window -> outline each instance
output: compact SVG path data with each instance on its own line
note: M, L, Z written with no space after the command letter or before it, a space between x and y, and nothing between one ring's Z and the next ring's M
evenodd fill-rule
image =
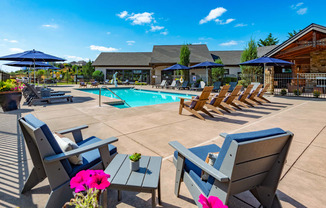
M224 74L227 75L229 75L229 69L225 69L225 70Z

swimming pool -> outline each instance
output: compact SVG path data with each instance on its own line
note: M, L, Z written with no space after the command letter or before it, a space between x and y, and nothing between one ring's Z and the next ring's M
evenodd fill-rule
M147 90L143 90L130 88L110 88L111 90L132 107L146 106L151 105L161 104L165 103L178 102L181 100L178 97L192 98L190 97L195 95L187 94L172 93L164 92ZM104 88L105 89L101 89L101 95L104 96L119 99L112 93L108 90ZM79 89L79 90L90 93L99 95L99 89ZM112 106L119 108L128 108L130 107L124 104L112 104Z

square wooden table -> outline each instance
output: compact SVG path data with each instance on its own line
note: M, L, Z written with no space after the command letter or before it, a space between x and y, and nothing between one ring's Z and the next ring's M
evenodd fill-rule
M156 188L158 191L158 204L161 204L160 178L160 168L161 170L162 157L154 156L141 156L140 163L140 169L137 171L131 171L130 166L130 162L129 155L125 154L117 154L107 167L104 172L110 174L110 178L107 180L111 183L108 189L118 189L118 200L120 201L122 197L121 191L130 191L152 193L152 207L156 207L155 198L156 200ZM103 194L103 203L104 207L107 207L107 189Z

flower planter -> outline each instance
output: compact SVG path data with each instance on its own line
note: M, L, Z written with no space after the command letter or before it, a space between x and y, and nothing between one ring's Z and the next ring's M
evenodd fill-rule
M138 171L139 169L139 160L135 162L130 160L130 165L131 171Z
M4 92L0 92L0 104L4 112L13 110L17 110L20 103L22 97L22 93L21 92L13 91L6 91Z

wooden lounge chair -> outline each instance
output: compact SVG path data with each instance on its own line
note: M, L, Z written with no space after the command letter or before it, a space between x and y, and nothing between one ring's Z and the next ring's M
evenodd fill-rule
M203 90L206 84L204 81L200 81L200 83L198 87L191 87L190 90L196 90L194 91Z
M252 90L252 88L255 86L251 84L251 85L248 86L245 91L242 92L238 97L234 99L233 103L236 103L234 104L239 105L243 107L248 108L247 104L248 105L252 107L254 107L254 106L250 101L248 98L249 95Z
M83 140L81 130L87 128L86 125L58 132L58 133L63 134L72 133L73 136L78 148L65 152L63 152L54 136L46 124L30 114L18 120L33 164L33 168L28 177L21 192L24 193L30 190L45 179L48 179L51 192L49 198L45 207L50 208L57 207L61 207L73 197L72 190L70 187L70 179L76 175L79 171L89 169L105 169L113 158L117 153L117 148L109 143L117 141L118 139L113 137L103 140L93 136ZM83 160L83 165L72 165L67 158L77 155L81 155Z
M210 116L211 117L213 117L213 115L208 112L204 107L206 103L209 99L208 99L211 92L213 88L213 86L209 86L211 87L205 87L202 92L200 96L196 96L196 97L192 99L184 98L180 98L180 103L179 112L180 116L182 114L182 110L185 109L188 111L192 113L199 118L203 120L206 120L196 111L201 111ZM190 100L189 102L185 102L186 99Z
M267 83L264 87L258 94L254 99L258 99L256 100L263 102L271 103L271 101L270 101L264 97L263 97L270 85L270 83Z
M253 102L252 103L252 104L257 105L257 104L261 104L262 106L262 102L257 99L256 98L259 92L261 91L263 84L260 84L257 88L248 95L248 99Z
M224 108L221 104L221 103L225 98L227 93L230 86L228 85L224 85L218 94L215 95L211 97L211 99L206 103L206 107L209 109L210 109L221 115L224 115L221 111L216 108L220 108L226 110L228 109L224 109Z
M243 86L240 85L236 86L232 92L228 95L226 97L220 105L223 107L222 109L229 113L232 113L229 111L235 111L231 106L235 107L240 110L241 110L241 108L235 104L233 102L236 97L238 97L240 91L242 87Z
M183 89L186 90L184 89L189 89L188 84L189 82L188 81L184 81L181 86L175 87L179 90Z
M54 96L46 97L42 97L36 90L36 89L27 84L26 86L31 90L31 98L30 100L26 100L29 106L33 105L35 102L39 102L46 101L47 103L51 103L52 100L65 99L69 102L73 102L73 96L69 95Z
M213 91L219 92L221 84L221 82L219 81L215 82L214 81L213 87L214 85Z
M286 132L279 128L275 128L261 131L233 134L221 134L225 139L221 148L214 144L187 149L175 140L168 143L176 150L174 154L174 163L176 167L175 190L175 194L178 198L179 196L181 182L184 182L198 207L202 207L198 200L201 193L206 197L213 196L218 197L226 206L230 197L239 193L249 190L257 200L261 203L262 207L273 208L278 207L282 207L276 193L277 188L290 146L293 138L293 134L287 130ZM212 166L206 163L205 160L209 152L219 152L216 160ZM209 175L207 182L201 179L202 170Z
M163 88L166 86L166 80L164 80L160 83L162 84L158 84L157 83L156 88L160 88L158 87Z
M167 85L166 88L170 88L174 89L177 85L177 84L176 80L173 80L171 84L172 85Z
M80 86L78 87L83 87L87 88L87 83L83 81L85 80L81 79L80 80Z

